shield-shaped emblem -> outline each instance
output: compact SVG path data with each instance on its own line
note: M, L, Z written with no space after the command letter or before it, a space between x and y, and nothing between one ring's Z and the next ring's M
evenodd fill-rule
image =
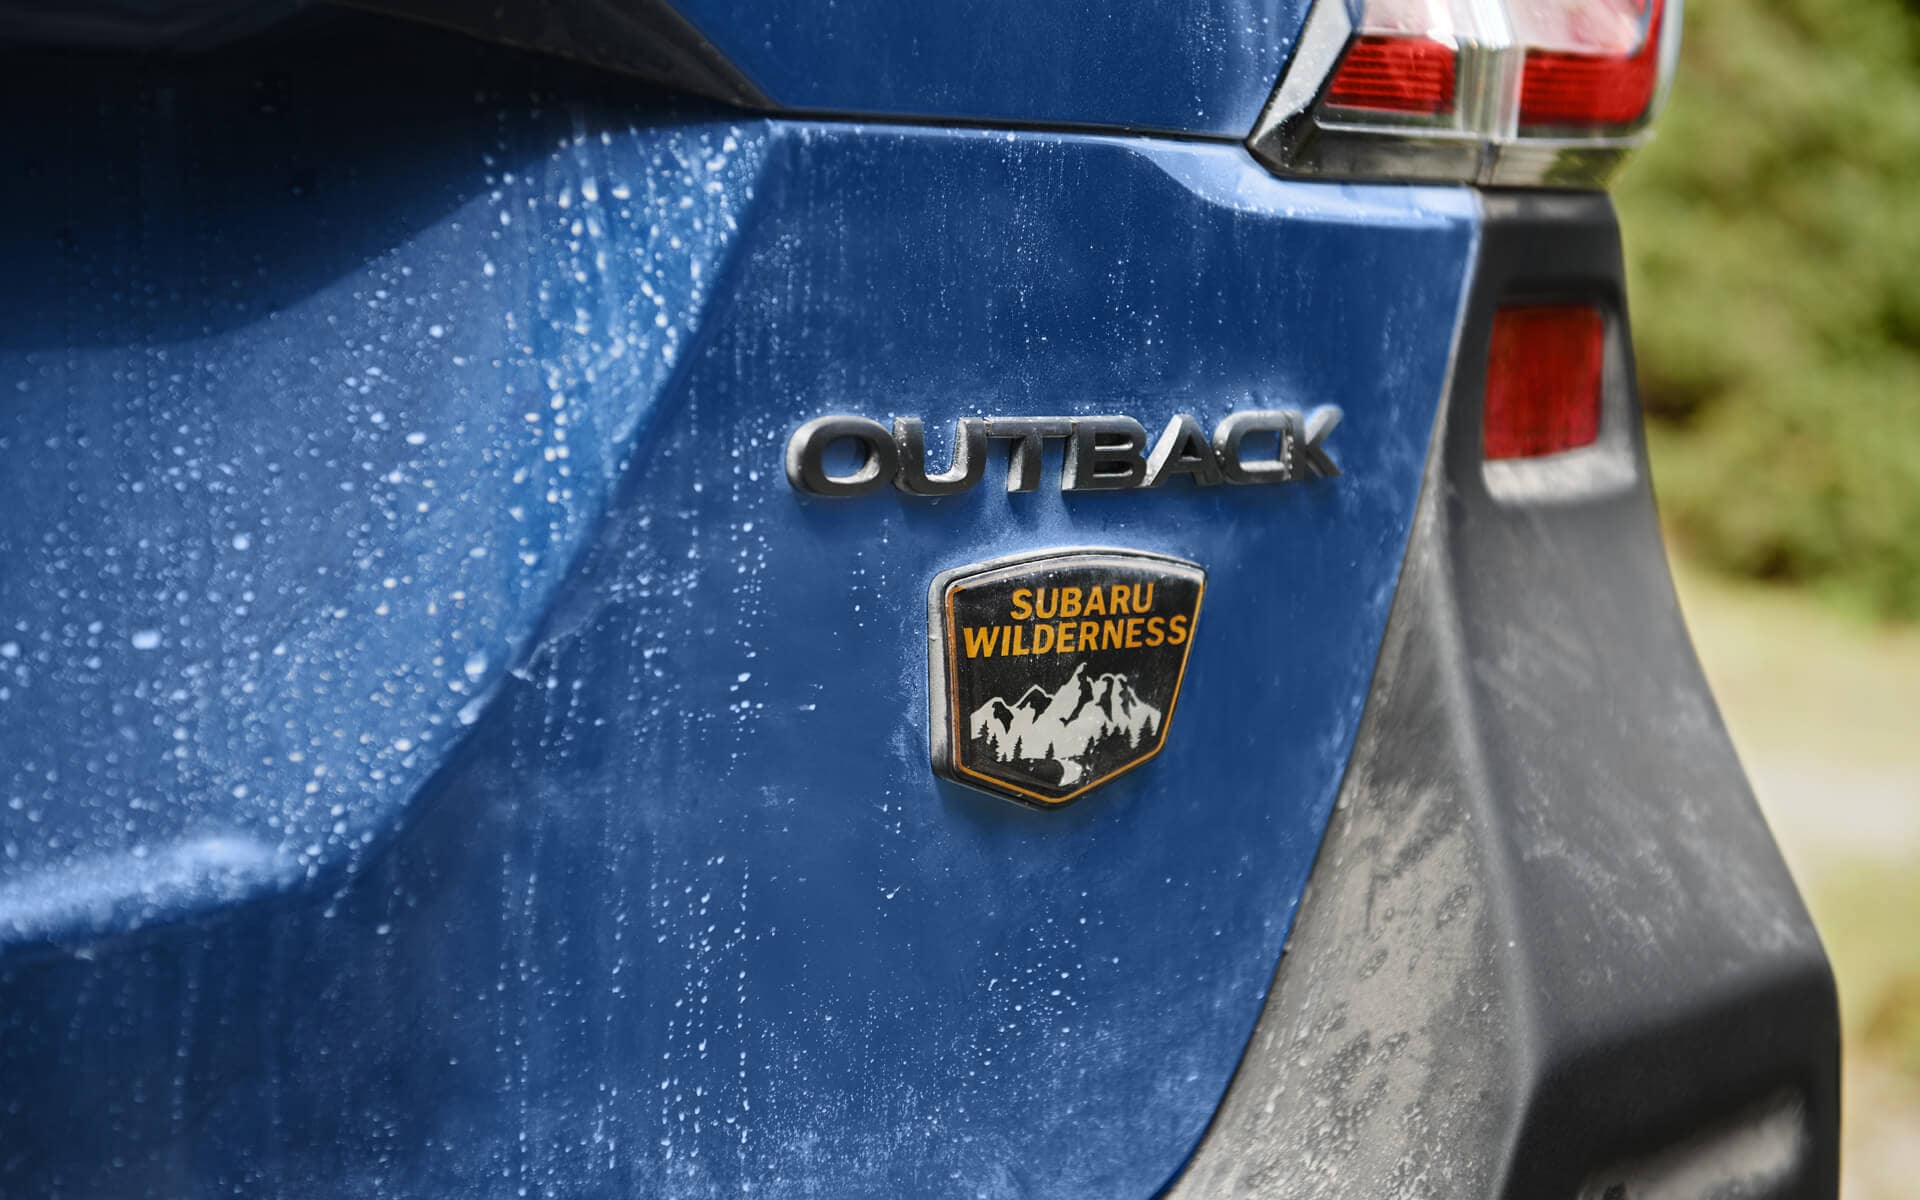
M954 781L1044 808L1062 805L1148 761L1164 747L1182 684L1205 587L1205 570L1192 562L1140 551L1103 548L1062 548L958 568L938 575L930 592L930 682L932 759L935 772Z

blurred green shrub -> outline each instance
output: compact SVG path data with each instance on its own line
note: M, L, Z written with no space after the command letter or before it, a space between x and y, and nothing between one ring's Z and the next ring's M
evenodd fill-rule
M1628 168L1616 190L1627 249L1637 351L1663 515L1685 548L1709 564L1738 575L1803 583L1877 615L1920 619L1920 4L1912 0L1688 0L1679 79L1655 139Z

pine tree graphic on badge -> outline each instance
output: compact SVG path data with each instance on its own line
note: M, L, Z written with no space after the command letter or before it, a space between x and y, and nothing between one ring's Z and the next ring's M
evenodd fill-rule
M1124 738L1130 750L1158 735L1163 711L1139 699L1126 674L1106 673L1089 678L1083 661L1057 690L1050 692L1034 684L1014 703L996 695L974 710L969 719L969 731L974 740L986 739L999 762L1051 761L1061 772L1060 786L1072 785L1085 775L1087 759L1115 738Z

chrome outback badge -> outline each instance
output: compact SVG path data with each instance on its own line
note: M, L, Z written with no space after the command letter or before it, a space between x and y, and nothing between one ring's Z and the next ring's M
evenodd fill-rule
M1135 418L1122 416L960 418L955 424L951 462L947 470L934 472L926 460L925 424L918 418L896 418L892 430L872 419L846 414L818 417L801 425L788 440L785 470L795 490L816 496L849 498L871 494L892 485L910 496L934 497L966 492L984 479L991 442L1007 444L1007 492L1030 492L1039 488L1047 442L1058 441L1065 445L1059 486L1067 492L1158 488L1183 475L1198 486L1296 483L1331 478L1342 474L1324 443L1343 415L1336 406L1322 406L1311 411L1260 410L1231 413L1214 428L1211 439L1191 414L1175 414L1149 450L1148 432ZM859 465L839 473L829 468L829 447L842 443L858 449Z
M1148 761L1163 747L1178 699L1205 587L1205 571L1195 563L1140 551L1099 548L1061 548L957 568L936 576L929 596L931 749L934 771L950 780L1039 807L1058 807Z

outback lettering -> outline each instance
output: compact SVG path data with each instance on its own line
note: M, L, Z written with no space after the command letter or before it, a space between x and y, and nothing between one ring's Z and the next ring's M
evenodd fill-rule
M1177 413L1151 443L1144 425L1129 416L962 418L955 422L950 459L944 471L927 462L925 426L919 418L897 417L891 430L877 420L853 415L825 415L802 424L789 439L784 467L794 489L813 495L844 498L866 495L891 485L907 495L933 497L968 491L984 478L991 442L1007 445L1006 491L1029 492L1039 489L1047 442L1064 443L1060 479L1063 492L1157 488L1182 475L1198 486L1287 483L1331 478L1341 474L1325 444L1342 417L1340 408L1324 405L1307 412L1283 409L1235 412L1221 420L1209 438L1194 416ZM829 462L829 449L843 442L855 451L843 465Z

